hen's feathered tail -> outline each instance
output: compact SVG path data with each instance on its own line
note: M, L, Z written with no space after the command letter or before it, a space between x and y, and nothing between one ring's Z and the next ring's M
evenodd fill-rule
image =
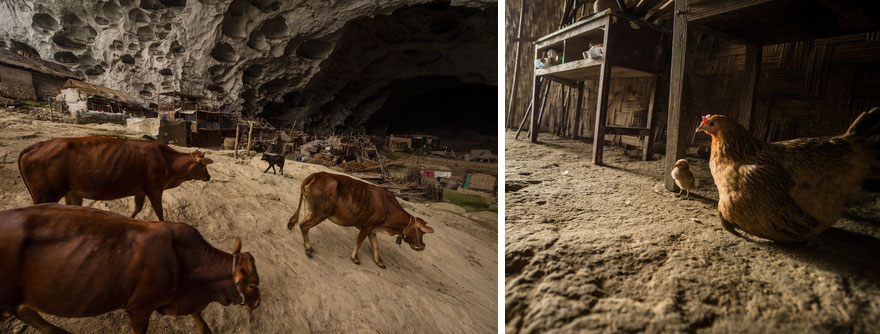
M846 132L847 135L853 135L857 137L864 138L871 147L880 148L880 142L880 107L876 107L859 115Z

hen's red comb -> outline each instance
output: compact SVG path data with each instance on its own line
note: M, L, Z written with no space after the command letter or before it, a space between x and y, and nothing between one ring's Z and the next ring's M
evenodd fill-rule
M711 114L706 114L708 115L702 116L702 120L701 125L705 124L711 116Z

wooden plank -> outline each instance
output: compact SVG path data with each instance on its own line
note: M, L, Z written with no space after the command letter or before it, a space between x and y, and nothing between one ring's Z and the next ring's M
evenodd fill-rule
M239 121L240 120L236 119L236 131L235 135L234 152L234 159L238 159L238 153L240 138L240 128Z
M585 87L584 86L584 82L580 80L577 90L577 101L575 107L575 112L573 124L572 138L576 139L580 138L581 134L580 133L582 128L581 123L581 113L583 104Z
M588 72L588 68L595 67L592 72L597 72L598 66L602 65L604 57L599 60L588 58L551 66L535 70L535 75L540 76L558 74L566 72Z
M609 65L603 65L601 71L603 73L599 81L599 85L597 103L597 113L596 122L594 127L593 146L592 158L593 164L602 165L603 150L606 127L605 125L607 116L609 89L611 85L611 69Z
M540 49L541 48L558 43L565 39L585 33L603 26L606 24L606 20L602 20L611 14L609 9L604 11L600 12L569 26L539 38L536 43L536 48Z
M514 66L510 98L509 97L507 117L505 121L506 126L509 127L511 120L511 115L517 95L518 90L517 81L519 72L520 62L519 60L521 51L521 43L518 39L515 47ZM517 34L517 39L521 38L525 8L525 0L522 0L520 10L519 22Z
M611 134L616 135L641 136L647 136L650 130L646 128L626 127L614 126L604 126L604 133L607 135Z
M537 138L540 131L540 125L542 120L546 105L549 95L549 91L553 81L547 81L547 85L545 89L540 108L536 119L533 119L533 125L535 125L534 129L530 129L530 141L534 143L538 142ZM533 108L533 115L535 114L535 110Z
M679 0L676 0L676 6L673 13L680 13L685 15L685 19L690 22L699 21L706 19L711 19L712 17L740 10L770 2L780 0L752 0L730 1L705 1L698 3L692 3L690 7L686 6L679 8L677 5ZM678 19L677 14L675 19Z
M653 147L654 131L655 128L654 123L655 103L660 85L660 76L658 75L653 78L653 85L651 85L651 89L647 114L647 121L646 125L648 129L648 133L644 138L643 145L642 160L646 161L650 160Z
M671 176L671 172L677 160L684 157L687 146L688 130L687 117L687 111L683 100L685 96L686 66L688 62L687 56L688 40L688 21L684 15L674 15L672 42L672 59L670 73L670 91L667 124L667 145L665 159L664 185L667 190L674 192L677 186ZM674 13L681 13L687 9L687 0L675 0Z
M747 45L746 53L744 85L741 91L739 109L738 113L739 117L738 122L747 129L751 129L751 124L757 98L763 47L755 42Z
M246 155L250 155L252 144L253 131L254 121L248 121L249 125L247 151Z

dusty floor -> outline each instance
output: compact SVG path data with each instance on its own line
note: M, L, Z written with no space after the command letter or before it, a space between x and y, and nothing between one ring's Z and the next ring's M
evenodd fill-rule
M716 208L717 195L705 160L689 159L700 184L689 201L680 200L662 188L663 161L639 162L635 151L625 154L618 148L606 148L604 168L589 164L591 144L541 134L542 144L532 144L525 140L513 140L513 132L506 133L506 244L505 297L506 329L508 333L626 333L630 332L739 333L880 333L880 197L874 196L872 204L850 210L835 226L804 245L787 246L735 237L721 228Z
M380 269L371 260L371 250L367 242L360 250L361 265L355 265L348 259L357 231L325 222L312 230L313 258L305 257L300 231L289 232L285 226L296 208L301 180L309 174L327 169L321 166L287 161L284 176L261 173L266 168L259 156L245 161L236 161L223 153L214 152L208 156L217 162L209 167L211 182L190 181L163 193L166 219L192 224L212 245L229 252L237 235L243 239L243 250L254 254L261 281L262 305L251 313L236 307L223 307L216 303L209 305L203 315L215 333L487 333L497 332L497 215L493 213L465 214L463 209L444 203L428 204L402 203L405 209L429 222L437 233L425 236L426 250L418 253L406 247L395 247L393 237L379 236L380 250L387 269ZM16 163L19 152L30 144L57 136L78 136L124 132L123 127L108 125L73 125L30 120L25 116L0 110L0 210L30 205L31 201L20 178ZM46 318L69 331L77 333L129 333L128 321L123 312L117 311L93 318L73 319ZM191 317L165 317L154 313L149 333L196 333ZM85 205L129 215L134 200L127 198L108 202L86 201ZM18 332L25 326L13 317L0 318L0 333ZM146 204L138 219L156 219L153 211ZM23 333L36 333L31 327Z

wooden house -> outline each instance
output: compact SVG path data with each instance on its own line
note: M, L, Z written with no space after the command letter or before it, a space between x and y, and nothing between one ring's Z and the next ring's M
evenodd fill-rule
M132 116L141 117L152 117L156 115L153 111L142 106L142 102L130 94L120 91L74 79L68 79L63 85L57 100L63 102L70 115L79 119L91 117L106 119L121 119L121 124L125 124L124 119ZM101 113L109 115L89 115L89 113Z
M208 99L203 96L175 91L159 93L158 114L160 119L185 121L188 125L189 131L188 145L198 147L223 147L224 138L231 138L235 136L237 122L239 118L238 114L229 112L223 112L212 106Z
M63 84L69 79L80 79L81 75L75 74L62 65L40 59L38 55L30 54L23 51L15 51L0 49L0 96L16 99L27 100L37 100L48 101L56 97L62 88Z

